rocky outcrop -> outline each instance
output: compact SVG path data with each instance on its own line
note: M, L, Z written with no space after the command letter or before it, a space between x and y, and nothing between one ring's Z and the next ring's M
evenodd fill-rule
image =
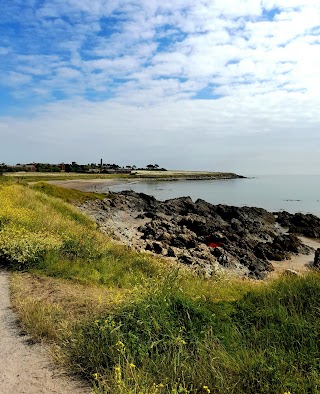
M316 238L320 238L320 218L314 215L310 214L304 214L300 213L292 214L284 211L276 214L277 216L277 222L282 226L288 228L289 233L294 234L303 235L309 237Z
M161 202L146 194L127 191L120 193L114 193L110 199L106 199L101 202L88 202L84 208L89 213L100 223L116 223L119 229L120 239L127 239L129 244L141 249L166 257L174 258L182 264L206 275L211 275L218 271L232 271L240 275L255 278L262 278L273 269L270 261L275 260L279 261L287 259L293 254L310 254L311 248L303 245L293 230L299 228L298 234L306 234L308 228L308 235L317 233L320 219L312 215L290 214L283 212L275 215L261 208L239 207L220 205L213 205L203 200L192 201L190 197L176 198ZM279 224L289 227L289 234L280 229ZM125 228L123 222L128 222Z

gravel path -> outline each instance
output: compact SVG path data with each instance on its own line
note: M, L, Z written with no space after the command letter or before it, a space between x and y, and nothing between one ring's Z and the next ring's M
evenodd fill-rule
M21 336L17 327L15 314L11 310L9 284L9 274L0 269L0 394L87 394L91 392L90 388L84 387L81 383L73 381L68 377L51 365L48 357L44 349L38 344L31 344L32 342L28 336Z

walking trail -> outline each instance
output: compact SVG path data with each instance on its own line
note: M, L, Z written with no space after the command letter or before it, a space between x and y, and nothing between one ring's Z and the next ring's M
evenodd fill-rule
M92 391L82 383L73 380L52 365L46 352L40 344L32 344L30 337L20 335L17 325L16 317L11 308L10 300L9 281L9 274L0 269L0 394L88 394Z

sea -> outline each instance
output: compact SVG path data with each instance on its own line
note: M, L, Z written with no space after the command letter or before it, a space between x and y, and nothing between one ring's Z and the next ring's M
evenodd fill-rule
M209 180L188 180L166 181L140 181L134 180L131 182L112 186L104 185L101 191L105 192L110 191L117 192L125 190L131 190L151 195L160 200L165 200L178 197L190 196L193 200L202 199L213 204L223 204L239 206L261 207L269 211L275 212L279 211L310 213L320 217L320 175L266 175L262 176L254 176L243 179Z

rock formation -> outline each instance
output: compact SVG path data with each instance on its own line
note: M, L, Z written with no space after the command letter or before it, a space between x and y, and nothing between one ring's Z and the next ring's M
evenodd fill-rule
M120 239L137 248L167 257L174 258L181 263L193 269L206 275L211 275L219 271L231 271L239 275L260 279L273 269L270 261L275 260L279 261L287 259L293 254L308 254L313 250L301 242L296 234L320 237L320 219L312 215L292 214L285 212L274 214L261 208L214 205L200 199L194 202L190 197L176 198L161 202L146 194L129 191L114 193L110 199L106 199L100 202L87 202L82 208L94 217L101 226L107 230L110 226ZM289 227L289 234L285 232L279 225Z

